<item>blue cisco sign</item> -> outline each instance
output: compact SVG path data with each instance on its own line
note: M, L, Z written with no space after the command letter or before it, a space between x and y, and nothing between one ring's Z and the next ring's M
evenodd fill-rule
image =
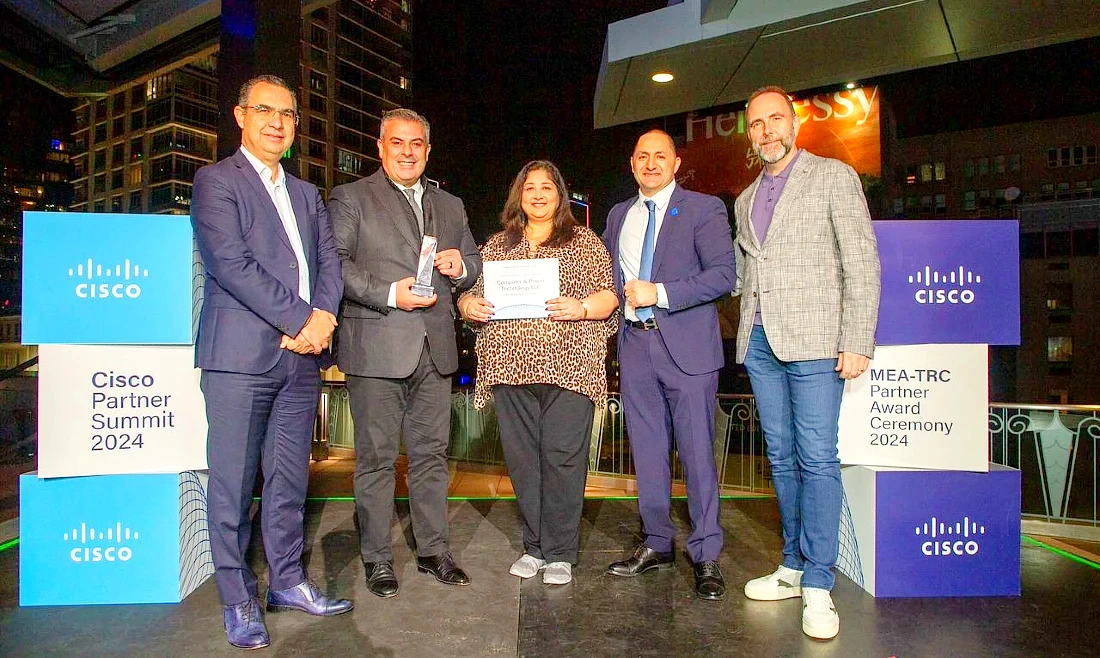
M192 231L188 215L159 215L26 212L24 216L22 337L24 344L188 344L192 342Z
M20 533L19 594L21 606L178 602L181 598L180 575L180 477L176 474L149 474L40 479L32 473L20 477Z
M880 345L904 345L938 343L969 343L1017 346L1020 342L1020 268L1018 223L1014 220L886 220L874 222L880 260L882 286L876 341Z
M941 471L902 471L878 473L876 496L876 597L1019 596L1021 588L1020 511L1020 471L992 464L988 473Z

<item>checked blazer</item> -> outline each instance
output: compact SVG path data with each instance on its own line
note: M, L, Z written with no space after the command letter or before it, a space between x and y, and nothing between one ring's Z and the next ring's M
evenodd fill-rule
M778 359L789 362L837 357L839 352L852 352L872 357L880 293L880 268L876 241L859 178L851 167L840 161L803 151L793 165L763 244L756 238L751 219L752 205L763 173L739 195L734 205L737 227L737 293L742 297L737 342L737 362L743 364L758 304L769 344Z

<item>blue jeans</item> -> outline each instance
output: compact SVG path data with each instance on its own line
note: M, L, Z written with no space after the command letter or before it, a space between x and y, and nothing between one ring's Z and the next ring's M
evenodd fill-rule
M745 360L767 446L782 524L784 566L803 571L801 586L831 590L835 579L831 570L838 557L842 488L837 447L839 412L844 383L835 370L836 358L789 362L779 361L772 351L762 327L753 326Z

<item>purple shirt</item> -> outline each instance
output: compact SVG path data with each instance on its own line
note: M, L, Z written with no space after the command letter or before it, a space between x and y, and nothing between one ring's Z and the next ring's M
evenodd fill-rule
M766 240L767 233L773 218L775 208L786 184L791 170L801 154L800 148L782 172L776 175L771 175L765 167L754 197L751 212L751 221L756 236L762 247ZM760 306L761 300L758 305L754 320L754 325L762 325Z

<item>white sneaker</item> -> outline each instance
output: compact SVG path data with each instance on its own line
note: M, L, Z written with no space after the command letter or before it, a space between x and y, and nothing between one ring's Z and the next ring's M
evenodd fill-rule
M754 600L782 600L801 596L800 580L803 572L780 565L774 573L748 581L745 585L744 590L745 596Z
M533 577L542 569L546 567L546 562L542 559L534 557L528 554L525 554L512 564L509 570L509 574L525 579Z
M553 562L546 565L543 575L543 584L560 585L568 584L572 579L570 562Z
M840 622L829 591L824 589L807 587L802 590L803 607L802 618L803 633L813 638L825 640L834 638L838 634Z

